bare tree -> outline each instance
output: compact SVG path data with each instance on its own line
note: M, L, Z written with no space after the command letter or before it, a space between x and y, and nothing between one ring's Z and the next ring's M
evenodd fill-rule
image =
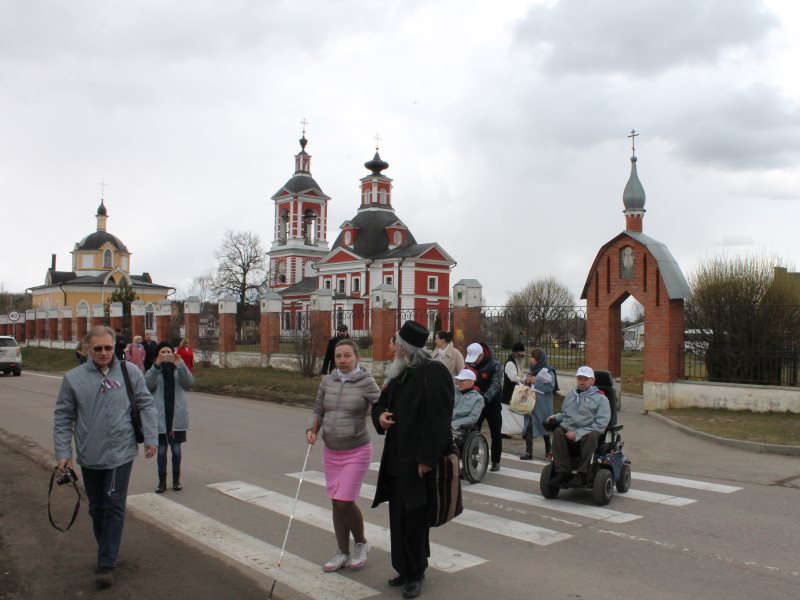
M574 297L567 287L551 276L531 281L521 290L510 295L507 302L509 320L514 328L537 344L546 342L546 336L556 335L561 336L569 332L565 330L574 319L575 315L576 303Z
M210 271L204 274L196 276L193 279L187 295L197 297L202 305L208 302L216 300L214 274Z
M215 255L219 262L213 284L213 291L220 296L228 294L236 295L240 308L247 303L256 301L258 294L266 285L268 281L268 276L265 251L258 235L251 232L226 230L223 240Z
M705 355L708 376L711 380L759 383L780 383L786 360L797 362L797 350L800 339L800 285L782 269L776 272L775 265L780 263L780 258L770 255L729 258L725 256L709 259L701 263L689 277L694 297L686 304L687 349Z

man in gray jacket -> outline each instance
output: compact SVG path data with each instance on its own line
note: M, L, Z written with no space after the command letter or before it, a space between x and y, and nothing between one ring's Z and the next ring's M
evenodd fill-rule
M605 395L601 394L595 385L594 372L589 366L581 366L576 372L576 388L570 391L564 401L561 412L548 418L548 426L555 426L552 439L553 462L555 473L554 482L560 485L567 484L571 487L585 486L587 482L589 462L593 453L597 448L599 436L604 433L610 421L611 414L609 402ZM571 479L570 445L579 446L580 461L575 478Z
M113 585L113 570L117 563L125 517L127 490L133 461L138 452L130 414L130 403L121 369L123 365L114 356L115 341L113 329L102 326L91 327L85 339L90 360L64 375L54 411L54 447L59 469L73 468L72 441L74 436L77 460L80 466L98 548L95 582L100 589ZM135 401L140 414L145 440L145 458L151 458L156 454L158 443L156 412L152 397L148 391L141 370L124 363L130 376Z

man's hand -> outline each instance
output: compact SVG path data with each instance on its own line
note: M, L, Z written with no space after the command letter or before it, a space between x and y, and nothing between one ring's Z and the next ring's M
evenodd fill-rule
M145 452L144 454L146 459L152 458L152 457L156 455L158 447L153 445L146 445L145 448Z
M65 467L69 466L69 468L74 470L73 460L71 458L69 459L59 459L57 465L59 470L63 472L65 471Z
M430 466L423 464L419 463L421 464L418 464L418 474L421 479L424 475L424 474L432 471L432 469Z
M576 433L573 431L568 431L564 434L566 439L571 441L575 441L576 437Z
M395 422L393 419L393 413L388 411L384 411L379 417L379 423L384 430L389 429Z

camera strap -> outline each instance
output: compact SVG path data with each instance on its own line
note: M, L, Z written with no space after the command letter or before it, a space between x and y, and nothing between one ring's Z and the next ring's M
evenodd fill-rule
M64 528L59 527L54 521L52 516L50 498L56 476L59 472L59 468L55 467L50 479L48 493L48 516L50 524L56 529L62 532L67 532L76 520L80 507L81 495L76 481L70 481L77 495L77 501L69 524Z

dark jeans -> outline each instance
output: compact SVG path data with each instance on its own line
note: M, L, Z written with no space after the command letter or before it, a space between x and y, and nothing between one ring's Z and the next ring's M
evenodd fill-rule
M168 438L168 443L163 442L160 438L157 455L157 467L160 474L166 474L167 470L167 451L168 445L171 450L172 472L174 477L178 477L180 474L181 460L182 456L181 451L181 443Z
M398 479L394 477L389 477L389 488L390 492L389 507L391 547L391 562L396 571L407 580L421 580L428 565L427 559L430 555L429 540L429 528L427 522L427 506L411 509L406 508L403 499L403 492L398 483Z
M552 447L554 468L556 472L571 473L571 452L576 455L580 454L580 462L577 469L579 473L588 474L589 462L593 453L597 449L599 434L596 432L590 432L582 437L577 442L573 441L567 440L565 436L566 431L561 427L557 427L552 434Z
M99 470L81 467L84 486L89 503L89 513L92 519L95 538L98 546L97 559L98 567L115 567L117 563L125 518L127 492L133 461L113 469Z
M502 437L501 433L502 427L502 409L500 399L496 399L486 404L476 424L478 429L481 429L484 419L488 422L491 438L490 454L492 463L499 463L501 459L502 449Z

